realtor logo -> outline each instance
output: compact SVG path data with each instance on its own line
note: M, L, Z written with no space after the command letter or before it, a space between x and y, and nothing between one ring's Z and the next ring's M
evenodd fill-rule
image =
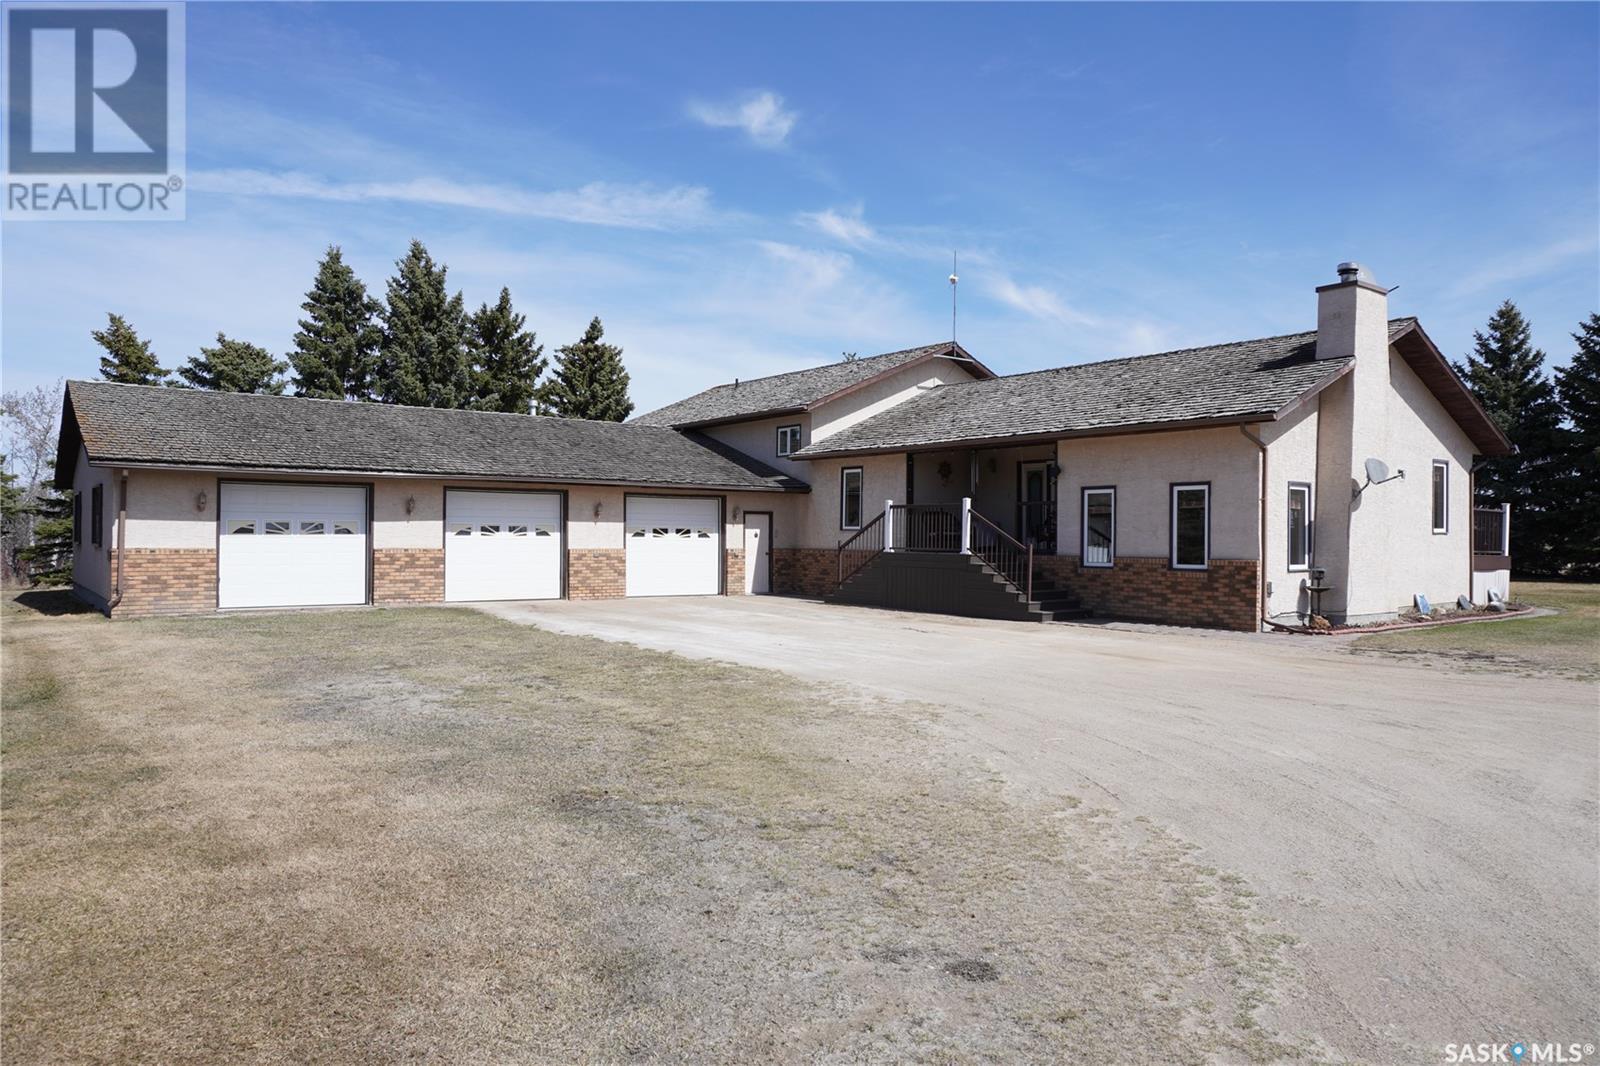
M97 5L8 5L5 13L7 186L3 217L8 221L39 220L181 219L183 215L183 9L181 4L115 4Z

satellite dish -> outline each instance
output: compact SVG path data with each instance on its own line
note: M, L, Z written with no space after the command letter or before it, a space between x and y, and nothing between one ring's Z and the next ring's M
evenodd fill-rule
M1364 465L1367 478L1370 483L1380 483L1389 479L1389 468L1382 460L1374 457L1366 459Z

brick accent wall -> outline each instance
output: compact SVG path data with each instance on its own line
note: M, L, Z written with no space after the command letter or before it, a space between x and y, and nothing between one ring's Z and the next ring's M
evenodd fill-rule
M1112 568L1082 568L1079 555L1036 557L1036 572L1072 591L1083 605L1099 615L1133 620L1254 632L1259 628L1258 565L1255 560L1212 560L1207 571L1172 570L1165 558L1119 557Z
M625 549L571 549L568 556L568 597L573 600L619 598L625 596Z
M217 552L212 549L135 549L125 549L122 576L123 595L121 601L111 612L112 617L118 619L211 612L216 609L217 585ZM115 580L118 552L111 552L111 576Z
M374 549L372 566L373 602L380 605L435 603L444 600L444 549L418 549Z
M725 551L725 564L724 571L725 583L724 590L726 595L745 595L745 554L742 548L735 549L731 548Z
M776 593L821 596L831 592L837 587L838 565L837 551L830 549L788 549L772 549L772 591Z

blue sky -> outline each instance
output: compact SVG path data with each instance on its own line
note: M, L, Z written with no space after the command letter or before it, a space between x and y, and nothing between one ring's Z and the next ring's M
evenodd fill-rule
M125 314L171 366L222 331L284 352L321 251L336 242L377 294L411 236L424 240L474 307L507 286L548 349L575 338L593 313L624 348L641 411L718 382L935 341L949 335L949 251L961 251L960 340L1002 373L1311 328L1315 288L1351 257L1393 286L1392 313L1417 315L1449 355L1460 357L1500 299L1514 298L1534 322L1536 341L1563 362L1579 319L1600 308L1600 5L611 6L190 4L188 11L188 221L175 224L6 224L3 236L3 367L7 389L97 371L90 333L111 309Z

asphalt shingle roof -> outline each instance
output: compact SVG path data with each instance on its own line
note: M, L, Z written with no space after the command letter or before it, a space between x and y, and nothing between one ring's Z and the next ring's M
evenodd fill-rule
M797 452L801 458L844 453L881 451L1009 437L1092 432L1138 426L1268 416L1338 372L1352 360L1345 358L1315 361L1316 331L1078 365L937 387ZM1390 322L1391 338L1404 331L1414 320L1403 319Z
M704 436L666 428L550 417L438 409L75 381L69 382L58 477L71 478L76 447L68 456L69 431L80 433L91 462L204 466L225 468L406 474L729 489L804 490L806 485Z
M951 351L951 341L760 378L719 385L685 399L633 418L634 424L683 427L798 411L824 398L916 360Z

